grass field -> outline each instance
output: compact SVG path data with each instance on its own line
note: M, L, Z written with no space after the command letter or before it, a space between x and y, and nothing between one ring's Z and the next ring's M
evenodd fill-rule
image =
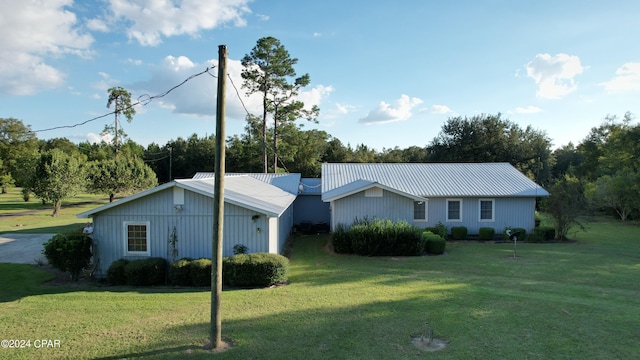
M268 289L223 291L223 337L235 345L228 351L212 355L218 359L633 359L640 354L640 234L638 226L602 220L588 224L588 232L578 233L575 243L543 244L518 243L518 258L513 259L513 245L466 242L447 243L447 255L432 257L398 258L383 257L375 258L337 255L326 252L327 236L301 236L296 238L291 259L290 285ZM204 289L108 287L95 284L53 286L42 283L51 276L38 268L26 265L0 264L0 339L31 340L31 348L16 349L0 348L0 359L114 359L127 358L201 359L213 357L203 348L208 339L210 315L210 292ZM425 331L425 322L429 323L437 337L447 341L447 348L436 352L425 352L411 344L411 337ZM34 339L60 340L58 348L34 348Z
M60 214L56 217L52 217L53 209L52 205L43 205L39 199L32 197L28 203L24 201L19 188L11 188L7 194L0 194L0 233L7 232L46 233L56 233L71 229L81 228L87 220L77 218L76 214L95 207L98 205L108 203L108 198L103 195L81 194L73 198L64 200L62 203Z

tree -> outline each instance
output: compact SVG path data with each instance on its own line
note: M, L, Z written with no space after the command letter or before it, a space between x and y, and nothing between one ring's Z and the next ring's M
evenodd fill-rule
M602 206L610 208L616 212L622 221L626 221L630 215L640 209L640 175L636 172L630 169L623 169L613 176L605 175L599 178L595 183L593 198L593 203Z
M108 195L111 203L114 199L116 194L130 194L150 188L157 185L157 178L153 170L140 159L124 153L116 158L101 161L93 163L88 173L89 183L89 189L94 192Z
M56 217L61 207L61 200L74 196L84 188L86 184L86 172L84 166L78 158L68 155L58 149L54 149L49 151L42 153L35 169L35 179L33 182L33 192L35 196L41 199L45 202L52 203L54 208L52 216Z
M114 136L113 142L115 151L117 152L119 148L119 143L118 136L126 137L126 133L124 133L123 129L119 127L119 118L120 114L124 115L128 122L131 122L136 112L135 108L131 105L131 95L128 91L121 87L113 87L108 90L109 95L108 97L107 108L111 108L112 104L114 107L115 120L114 125L106 125L102 133L103 135L110 134Z
M22 121L14 118L0 118L0 176L4 176L13 174L19 169L16 164L17 159L24 153L30 153L38 148L38 141L35 135L31 130L30 126L25 126ZM22 186L21 181L16 181L16 186Z
M570 175L565 175L554 182L549 189L550 195L542 201L542 209L551 215L553 221L557 239L562 240L567 239L568 232L575 225L582 227L578 220L585 208L586 203L583 186L579 179Z
M508 120L502 119L501 114L493 115L480 114L469 118L455 117L448 120L438 135L427 148L427 161L432 162L508 162L537 182L544 184L550 179L551 163L551 141L544 132L538 131L529 126L523 130L516 124Z
M311 82L308 74L295 78L296 74L293 66L298 62L298 58L291 58L288 52L276 37L263 37L257 41L256 46L242 59L243 71L242 69L243 87L247 89L247 96L257 93L261 94L263 111L261 121L261 129L263 164L263 173L268 172L267 140L267 126L268 114L272 115L273 128L274 172L276 171L278 162L278 127L288 122L292 122L302 117L313 121L320 110L315 106L311 109L305 109L304 103L297 99L299 90ZM294 78L293 82L289 82L289 78Z

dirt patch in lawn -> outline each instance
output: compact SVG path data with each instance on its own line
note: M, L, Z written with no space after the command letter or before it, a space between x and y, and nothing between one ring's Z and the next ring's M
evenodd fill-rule
M416 347L422 350L431 352L445 349L447 346L447 341L438 338L434 338L428 339L421 335L417 336L413 336L411 339L412 344Z

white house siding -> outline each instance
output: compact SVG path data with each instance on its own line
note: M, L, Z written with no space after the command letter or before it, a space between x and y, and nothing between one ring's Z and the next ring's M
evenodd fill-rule
M278 247L277 254L283 254L284 248L286 243L289 238L292 227L293 229L294 213L294 206L292 205L281 215L278 221L278 229L277 233L278 243Z
M446 225L448 229L455 226L466 226L469 234L478 234L481 227L489 227L494 228L497 234L501 234L505 227L520 227L526 229L527 233L532 233L535 222L534 215L535 198L496 198L482 197L482 199L494 199L494 221L479 221L479 198L462 198L462 221L453 221L447 222L446 205L447 198L428 198L427 203L427 221L413 221L413 200L384 190L382 198L365 197L363 191L341 199L335 200L332 205L332 230L338 224L351 225L357 216L360 220L365 217L372 219L388 219L393 221L404 220L414 225L422 228L434 226L440 222Z
M449 198L429 198L428 205L429 226L433 226L440 222L449 228L457 226L466 226L469 234L478 234L481 227L492 227L498 235L507 227L520 227L526 229L527 233L532 233L535 223L534 215L535 202L535 198L498 198L482 197L482 199L494 199L494 221L479 221L479 198L461 198L462 202L462 221L451 221L447 222L447 210L446 201L449 199L461 199L454 197Z
M100 258L99 273L105 275L106 271L113 261L123 258L132 260L144 257L125 256L123 221L134 221L149 222L150 248L150 256L169 258L168 240L169 232L176 226L178 258L186 257L195 258L205 257L211 259L213 235L213 199L185 190L185 200L181 212L174 209L172 188L157 193L102 211L94 216L94 239L98 245L98 257ZM266 215L231 204L225 203L224 213L223 256L233 256L233 246L238 243L247 246L249 252L268 252L269 232L268 220Z
M347 226L351 225L357 218L361 220L365 217L369 219L388 219L393 221L404 220L411 223L413 220L413 199L407 198L391 192L383 190L382 197L365 197L365 192L362 191L346 197L335 200L332 205L332 230L339 224L343 224Z

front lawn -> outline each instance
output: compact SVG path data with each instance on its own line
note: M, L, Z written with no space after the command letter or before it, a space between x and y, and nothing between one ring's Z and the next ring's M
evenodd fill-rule
M447 254L442 256L406 258L373 258L330 254L325 249L327 236L301 236L296 239L291 260L290 285L268 289L223 291L223 337L235 343L232 349L212 356L218 359L392 359L415 358L445 359L631 359L640 354L640 281L640 245L637 226L612 222L591 223L589 233L578 233L576 243L542 244L518 243L518 259L513 259L513 244L447 243ZM203 289L143 288L87 286L51 286L42 284L47 273L27 265L0 264L0 339L60 339L60 347L51 349L0 349L0 358L31 359L78 358L160 358L175 359L212 357L201 347L207 342L210 316L210 292ZM425 321L434 329L435 336L448 341L446 349L427 353L411 344L411 336L425 331Z

